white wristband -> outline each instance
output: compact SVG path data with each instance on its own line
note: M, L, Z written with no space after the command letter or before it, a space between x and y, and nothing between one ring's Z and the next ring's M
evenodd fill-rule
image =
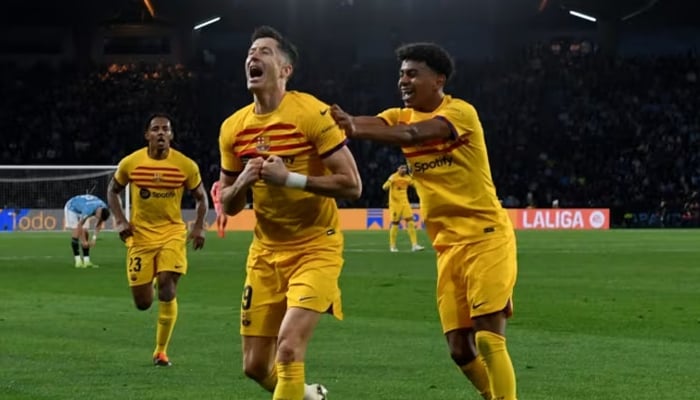
M305 189L306 187L308 177L305 175L293 172L290 172L287 177L285 182L285 186L287 187L301 189Z

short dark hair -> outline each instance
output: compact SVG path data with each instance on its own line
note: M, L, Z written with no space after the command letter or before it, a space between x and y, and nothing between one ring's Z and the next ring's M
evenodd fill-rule
M442 47L434 43L424 42L417 42L403 45L396 49L395 53L399 61L411 60L425 63L432 70L439 74L445 75L447 81L451 78L455 70L455 66L454 61L449 52Z
M101 208L102 212L101 210L100 220L102 221L106 221L110 216L110 212L108 208Z
M174 131L173 124L174 126L174 122L172 118L168 113L161 111L157 111L155 112L151 112L148 116L145 121L144 128L144 132L145 132L149 131L152 120L156 118L164 118L169 120L171 126L171 130Z
M292 66L296 66L299 57L297 48L292 42L287 39L277 30L270 26L265 25L256 28L251 37L251 42L261 38L272 38L278 42L278 46L288 59Z

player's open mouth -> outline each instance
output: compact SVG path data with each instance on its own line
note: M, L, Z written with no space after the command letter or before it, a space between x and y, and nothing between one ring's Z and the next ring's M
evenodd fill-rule
M415 92L411 89L403 89L402 87L401 92L401 96L403 101L409 100L414 96Z
M249 74L249 81L253 81L257 80L263 76L263 69L259 66L255 65L251 65L248 70Z

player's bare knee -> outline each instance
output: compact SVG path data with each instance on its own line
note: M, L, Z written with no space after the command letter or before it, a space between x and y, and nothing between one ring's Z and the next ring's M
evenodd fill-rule
M271 370L274 366L271 366L266 362L262 360L250 359L244 359L243 370L244 374L249 378L257 382L265 380L270 374Z
M167 302L171 301L176 297L176 293L175 286L172 286L168 287L159 287L158 290L158 298L160 301Z
M469 348L472 346L464 346L460 348L450 348L450 355L453 361L459 366L463 366L468 364L475 359L477 355L473 348Z
M478 353L474 341L474 332L469 329L460 329L455 331L447 332L446 337L450 353L450 356L457 365L461 366L466 365L476 358Z
M284 338L280 338L279 345L278 343L277 358L278 362L286 363L298 361L302 361L303 357L303 351L298 344L295 343L296 341Z
M167 271L158 274L158 299L161 301L168 302L173 300L176 296L176 285L179 274L175 274Z
M134 299L135 305L138 310L143 311L147 310L151 307L152 301L143 299Z

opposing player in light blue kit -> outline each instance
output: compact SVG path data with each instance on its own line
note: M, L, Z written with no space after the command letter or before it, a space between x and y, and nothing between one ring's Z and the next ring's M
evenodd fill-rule
M72 229L72 236L71 245L74 256L76 268L85 268L89 267L96 268L97 266L90 261L90 248L94 246L98 234L103 227L105 221L109 218L110 214L109 209L104 201L96 196L89 194L85 194L72 197L66 204L64 208L65 220L65 228ZM89 236L89 221L93 216L95 220L95 231L90 240ZM79 246L82 247L82 256L81 258Z

